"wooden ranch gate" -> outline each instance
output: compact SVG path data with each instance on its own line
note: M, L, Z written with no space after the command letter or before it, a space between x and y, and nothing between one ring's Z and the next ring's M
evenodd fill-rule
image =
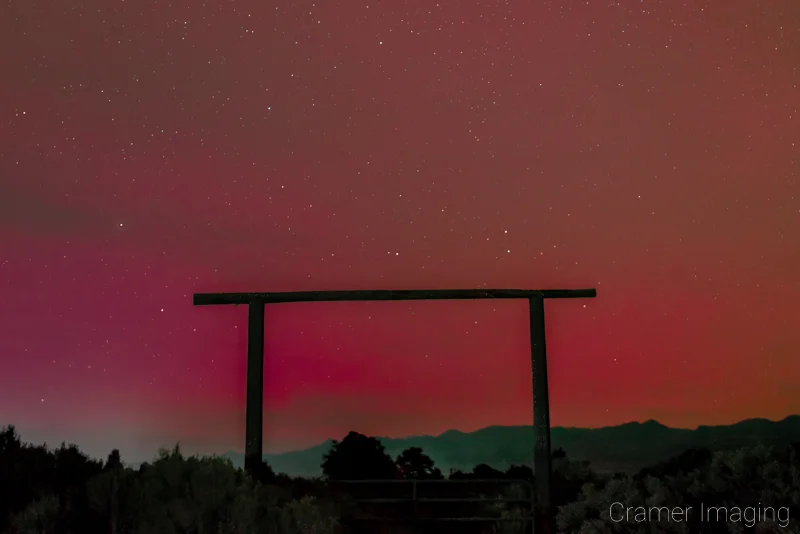
M596 289L557 289L535 290L507 289L452 289L448 290L376 290L240 293L198 293L193 296L193 305L248 305L248 341L246 395L245 469L252 472L260 465L263 455L263 414L264 312L266 304L299 302L350 301L386 301L476 299L527 299L529 304L534 424L534 468L535 478L533 531L537 534L550 534L553 530L551 496L551 458L549 402L546 349L544 300L554 298L596 298Z

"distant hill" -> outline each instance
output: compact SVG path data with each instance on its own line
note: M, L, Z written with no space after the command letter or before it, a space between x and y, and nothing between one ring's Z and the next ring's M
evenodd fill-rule
M670 428L652 420L641 423L636 422L594 429L563 427L554 427L551 432L553 448L563 447L569 457L589 460L595 468L603 470L634 471L668 459L690 448L707 448L713 450L726 450L759 443L780 446L800 441L800 416L794 415L777 422L764 419L751 419L724 426L701 426L696 429ZM380 438L389 454L394 457L407 447L421 447L446 474L451 468L470 472L474 466L483 463L502 470L513 464L531 464L533 440L533 428L529 426L494 426L467 433L451 429L438 436L418 436L402 438ZM321 475L320 465L324 454L330 450L333 440L328 441L308 449L278 454L268 454L263 457L276 471L294 476L313 477ZM225 455L237 465L243 465L243 454L230 452Z

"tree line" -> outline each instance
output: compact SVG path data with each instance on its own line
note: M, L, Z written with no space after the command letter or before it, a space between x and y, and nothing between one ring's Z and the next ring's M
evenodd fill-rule
M530 531L530 486L535 477L529 466L513 466L503 472L481 464L469 472L454 471L445 476L421 448L409 448L392 459L378 439L353 432L334 444L321 463L323 477L314 480L276 474L265 461L252 475L237 468L226 458L185 456L178 447L160 451L156 459L136 467L126 466L116 449L103 461L92 459L71 444L53 448L23 442L13 425L0 429L0 533L17 534L311 534L454 532L484 534L519 534ZM690 450L670 460L633 474L596 472L588 462L568 457L561 449L553 452L553 504L558 531L565 534L654 533L799 532L796 518L800 512L800 443L784 447L753 447L732 451ZM697 514L675 517L670 511L676 509L717 510L713 518ZM435 521L442 517L482 517L488 521L449 523ZM410 498L409 486L414 483L417 502ZM383 497L380 503L363 500Z

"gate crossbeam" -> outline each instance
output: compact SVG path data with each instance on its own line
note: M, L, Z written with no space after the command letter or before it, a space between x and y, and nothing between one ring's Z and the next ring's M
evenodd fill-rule
M266 304L298 302L353 301L447 300L460 299L527 299L529 303L534 424L534 470L535 476L534 529L537 534L548 534L552 532L551 475L551 456L548 383L546 355L544 300L551 298L596 298L596 289L556 289L534 290L510 289L450 289L446 290L374 290L239 293L198 293L193 296L193 305L248 305L248 349L247 372L245 469L253 473L261 465L263 453L264 309Z

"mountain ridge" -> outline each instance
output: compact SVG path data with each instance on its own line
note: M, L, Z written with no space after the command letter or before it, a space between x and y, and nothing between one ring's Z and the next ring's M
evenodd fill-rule
M746 419L729 425L700 425L694 429L669 427L653 419L595 428L567 427L552 427L551 432L552 448L563 448L570 457L590 461L594 467L603 470L634 471L668 459L690 448L704 448L722 450L757 444L782 445L800 441L800 415L790 415L778 421L761 418ZM469 432L451 429L436 435L422 435L399 438L378 437L393 458L408 447L421 447L445 473L452 469L471 471L474 466L484 463L502 471L512 465L531 464L534 432L532 426L521 425L509 426L494 425ZM334 439L329 439L319 444L305 449L264 455L264 459L277 471L293 476L312 477L322 476L320 466L323 456L331 449ZM243 454L230 451L223 455L239 466L243 465Z

